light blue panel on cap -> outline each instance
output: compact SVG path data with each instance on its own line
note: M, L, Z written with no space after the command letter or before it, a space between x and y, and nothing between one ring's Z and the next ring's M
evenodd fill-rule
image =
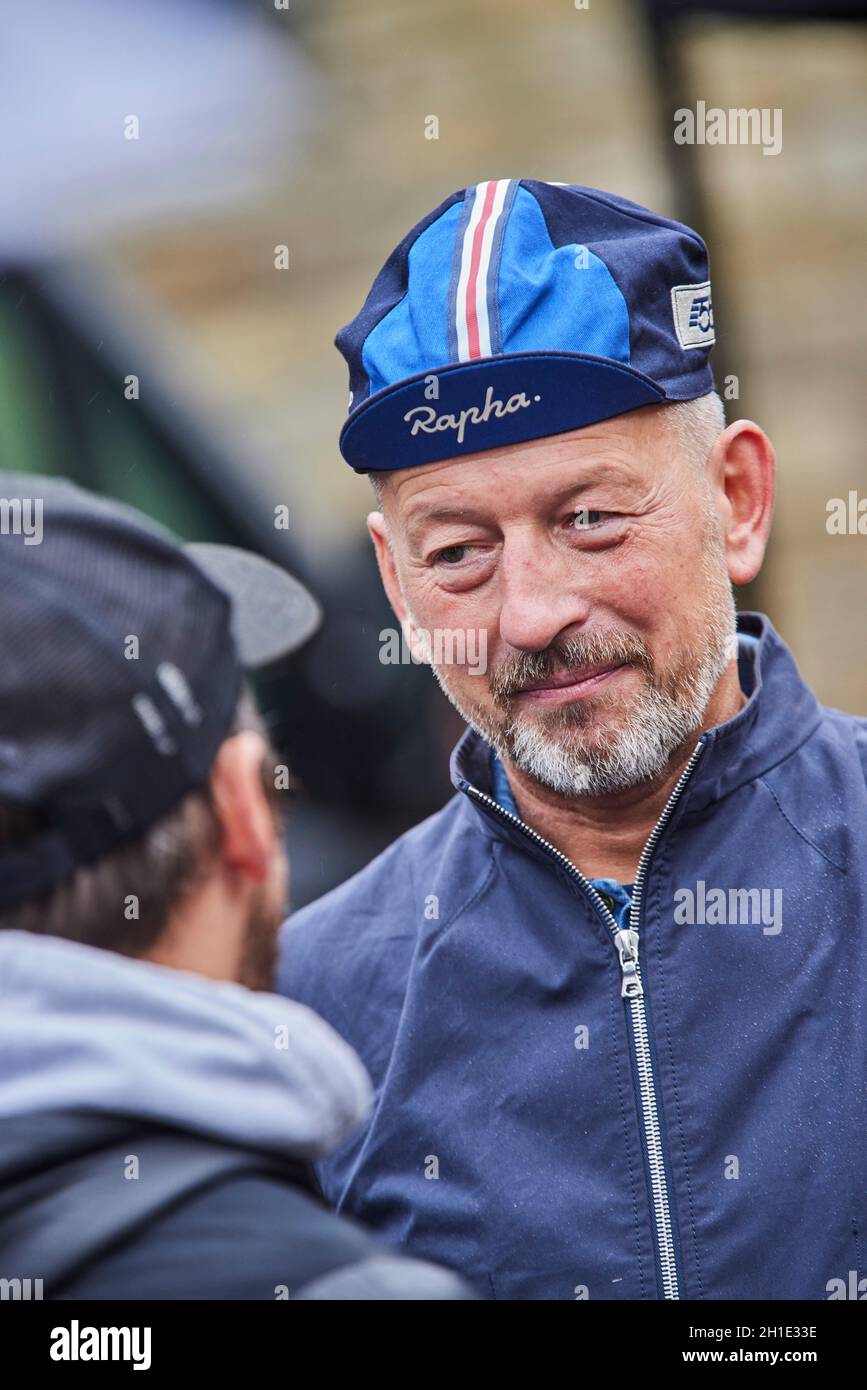
M368 335L362 353L362 362L369 379L371 394L428 368L432 370L449 362L447 327L447 308L455 238L463 207L462 202L453 205L418 237L409 252L408 290L403 299L393 307Z
M629 315L624 297L603 261L582 245L553 246L538 202L527 190L519 187L504 235L498 287L502 335L502 350L506 353L557 351L590 354L630 364Z

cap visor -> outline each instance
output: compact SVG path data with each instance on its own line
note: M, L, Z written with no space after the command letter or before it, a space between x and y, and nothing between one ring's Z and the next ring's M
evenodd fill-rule
M214 584L225 592L232 604L231 629L240 662L247 670L262 667L298 649L310 638L320 625L322 614L318 603L302 584L277 565L249 551L226 545L195 542L184 545L184 551Z
M644 374L613 360L586 355L551 352L507 355L451 365L386 388L364 402L346 421L339 441L343 456L357 472L401 469L565 432L647 405L665 401L665 391Z

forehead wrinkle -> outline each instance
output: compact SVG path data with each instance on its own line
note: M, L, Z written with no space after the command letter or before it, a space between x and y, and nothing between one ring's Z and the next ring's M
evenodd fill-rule
M398 471L392 475L391 503L403 529L416 533L426 522L424 496L431 511L453 509L455 520L475 518L473 492L483 489L479 502L486 513L491 500L514 502L519 511L525 501L538 505L533 474L538 469L540 484L551 493L543 502L550 506L554 499L578 494L601 483L644 493L659 488L660 447L669 439L656 406L641 410L562 434L532 439L524 442ZM541 482L556 469L564 474L563 486L554 493L550 482Z
M665 412L666 406L654 404L554 435L545 435L507 445L447 458L416 467L412 466L390 470L388 475L390 493L395 498L421 474L434 486L446 485L455 468L468 468L481 461L489 471L516 462L520 469L534 455L543 450L553 461L564 454L580 457L586 446L597 447L609 454L618 455L628 464L640 462L655 453L661 445L671 442L671 428Z
M491 499L491 478L496 477L495 499L513 501L520 507L522 501L527 501L532 505L541 501L547 508L602 484L611 483L633 490L637 486L646 489L651 479L639 476L634 460L615 461L565 458L557 461L551 459L551 465L568 473L560 485L555 487L548 471L544 477L540 471L537 488L523 469L511 479L501 466L492 468L490 476L481 480L486 495L477 506L469 497L462 506L460 499L453 501L446 500L460 485L444 479L434 484L435 492L447 494L440 501L430 498L428 502L415 505L410 501L402 519L406 533L412 540L429 524L439 521L460 521L485 525L492 519L487 506ZM520 500L510 482L520 481L522 485Z

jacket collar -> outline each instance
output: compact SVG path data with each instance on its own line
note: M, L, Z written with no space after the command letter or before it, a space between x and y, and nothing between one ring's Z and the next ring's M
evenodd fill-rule
M766 616L760 613L744 612L737 616L737 632L753 635L758 641L747 646L740 660L753 663L751 693L742 709L726 722L707 731L702 737L705 748L687 787L690 811L698 811L756 778L789 756L813 733L820 720L820 708L812 692L799 675L793 656ZM451 780L457 789L466 792L470 785L491 796L490 746L476 730L469 727L453 751L450 763Z

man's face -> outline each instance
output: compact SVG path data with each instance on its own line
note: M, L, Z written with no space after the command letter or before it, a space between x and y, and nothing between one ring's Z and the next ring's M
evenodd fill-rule
M716 505L704 473L679 451L663 407L649 407L570 433L393 474L386 480L383 507L392 542L391 557L379 536L378 549L386 583L412 623L432 636L436 676L458 710L508 759L540 783L564 794L588 795L621 790L659 774L673 753L699 726L710 696L733 652L734 609ZM437 652L461 650L436 635L457 630L474 633L464 651L487 650L487 669L480 675L478 664L437 661Z

